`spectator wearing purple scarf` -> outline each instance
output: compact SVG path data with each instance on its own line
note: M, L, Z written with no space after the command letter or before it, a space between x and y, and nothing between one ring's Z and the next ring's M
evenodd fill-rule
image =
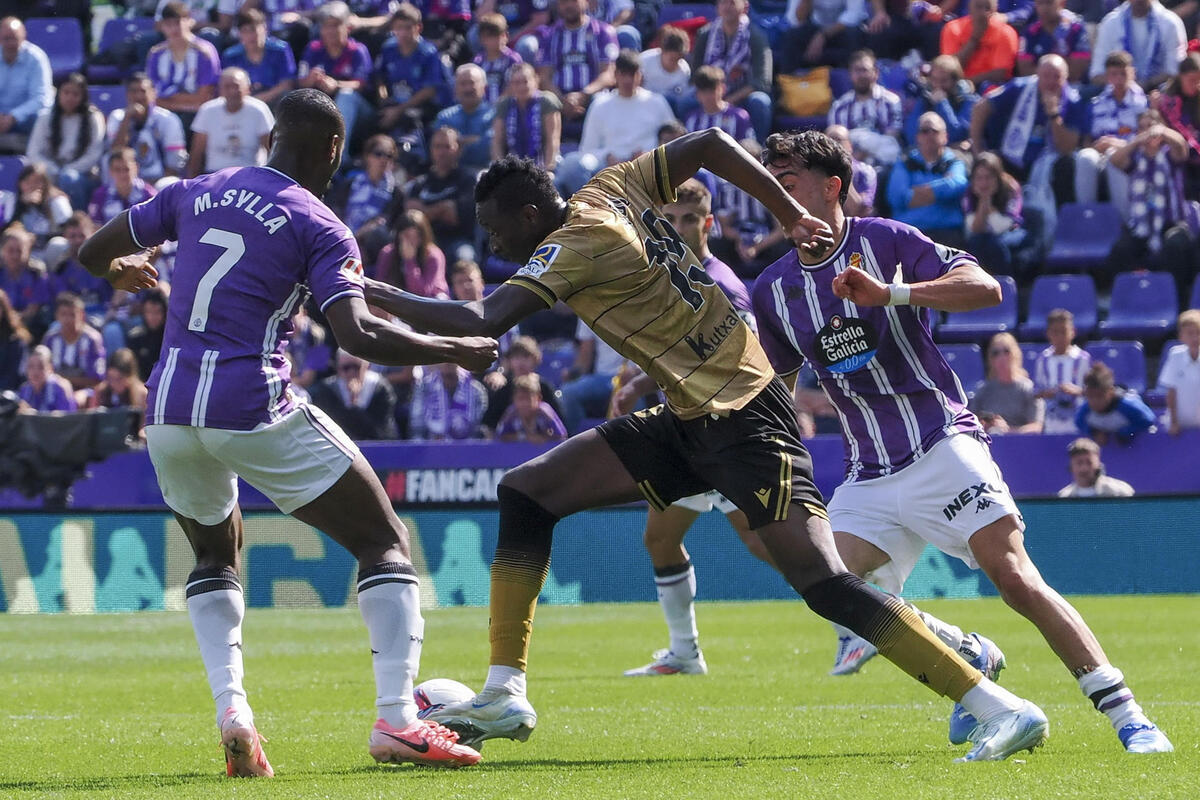
M557 164L562 130L561 103L554 94L537 90L537 76L533 66L523 62L511 68L508 78L508 93L497 105L493 122L492 157L497 160L510 153L531 158L540 166L553 171Z
M472 439L480 436L482 419L487 407L487 393L484 387L465 370L457 365L448 363L423 368L423 376L414 388L410 416L410 439L440 441Z

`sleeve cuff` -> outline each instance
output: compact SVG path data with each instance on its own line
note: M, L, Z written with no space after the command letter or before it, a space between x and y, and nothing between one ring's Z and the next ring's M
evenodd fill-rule
M341 291L328 298L320 304L319 308L322 313L331 305L335 302L345 297L355 296L360 297L364 297L363 293L358 287Z
M136 233L133 223L133 215L131 211L126 213L131 237L136 245L141 249L145 249L146 247L140 240Z
M532 292L545 302L547 307L551 307L557 302L557 298L552 291L543 285L533 280L518 275L510 278L505 282L519 286Z

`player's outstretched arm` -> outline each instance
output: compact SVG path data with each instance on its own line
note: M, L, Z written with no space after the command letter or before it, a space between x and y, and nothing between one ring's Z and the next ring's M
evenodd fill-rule
M451 362L459 364L473 372L482 372L489 368L498 357L498 346L494 339L483 337L452 338L441 336L428 336L407 331L371 313L363 299L356 296L350 296L336 301L324 311L340 347L353 354L371 362L391 366L399 366Z
M718 176L734 184L762 203L780 222L800 249L817 254L835 244L829 225L813 216L783 189L780 183L755 159L730 136L721 129L714 127L684 135L664 146L671 186L678 186L702 168L706 168Z
M152 263L158 248L146 250L134 241L130 228L127 211L123 211L94 234L82 245L78 258L85 268L92 274L106 279L114 288L133 292L153 287L156 283L158 274Z
M979 266L974 264L960 264L933 280L895 286L908 292L907 300L893 298L893 288L861 269L852 267L841 272L833 279L832 288L837 296L864 307L898 304L926 307L953 313L998 305L1002 299L1000 283Z
M546 303L532 291L512 284L503 284L481 301L456 301L432 299L406 292L394 286L367 278L364 283L367 302L390 313L417 329L450 336L483 336L498 337L534 312L546 308Z

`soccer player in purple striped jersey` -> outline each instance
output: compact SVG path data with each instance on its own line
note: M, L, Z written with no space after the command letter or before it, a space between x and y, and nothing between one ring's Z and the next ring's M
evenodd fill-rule
M833 229L836 245L816 258L794 251L763 271L751 293L761 340L777 373L793 377L807 359L841 418L846 449L846 478L828 506L838 550L850 571L872 576L897 593L927 542L987 574L1008 604L1036 625L1100 712L1106 713L1129 753L1171 751L1171 743L1150 721L1078 612L1044 581L1023 547L1024 522L991 456L977 418L967 409L964 389L935 346L928 326L932 311L964 311L999 303L1000 287L969 254L935 244L914 228L888 219L845 217L842 208L851 178L850 155L824 133L811 132L771 135L761 159L787 192ZM932 631L990 675L1002 668L1004 659L990 641L922 614ZM957 707L951 719L951 740L975 742L967 760L983 756L992 729L987 720L973 720Z
M292 394L285 351L292 334L291 318L311 293L327 318L341 347L368 360L391 365L457 362L474 371L485 369L497 356L493 339L427 337L409 333L369 313L363 298L361 258L353 235L319 199L341 161L346 126L333 101L319 89L302 89L285 95L278 108L267 166L232 168L174 184L153 198L119 215L84 244L78 258L91 273L106 276L116 288L134 291L154 285L156 273L145 250L171 239L179 243L162 353L149 381L147 442L162 492L196 552L196 567L186 582L187 605L216 706L229 776L272 776L243 686L242 625L244 602L239 577L242 519L237 504L237 477L242 477L286 512L322 531L349 550L358 560L358 603L369 633L377 690L377 717L368 744L377 761L406 761L445 766L477 763L479 754L458 744L453 732L417 719L412 693L423 636L416 575L409 556L408 532L394 513L377 476L352 441L333 422Z

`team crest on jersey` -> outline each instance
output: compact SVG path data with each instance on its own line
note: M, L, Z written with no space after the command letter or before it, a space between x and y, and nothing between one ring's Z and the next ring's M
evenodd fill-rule
M362 285L364 272L361 260L355 257L347 257L342 263L339 268L343 275L356 284Z
M862 254L858 252L855 252L850 255L848 262L850 268L863 269L863 261Z
M528 262L516 274L521 276L537 279L550 269L561 250L561 246L556 244L546 244L538 248Z
M816 335L817 360L829 371L842 374L856 371L867 365L875 355L878 344L878 336L872 325L864 319L834 315L827 324Z

